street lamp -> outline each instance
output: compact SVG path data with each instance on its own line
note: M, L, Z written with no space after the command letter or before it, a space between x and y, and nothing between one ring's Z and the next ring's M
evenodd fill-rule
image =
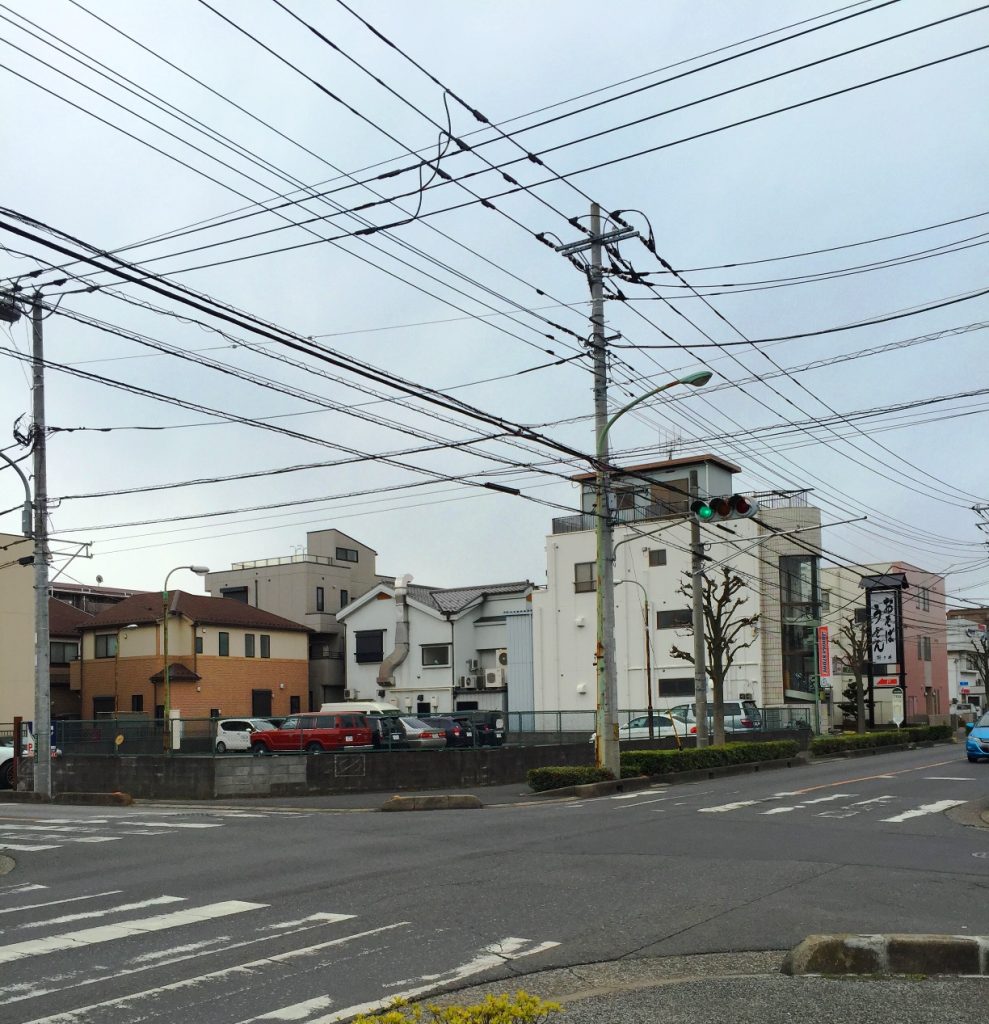
M163 651L163 697L164 719L164 739L165 751L169 750L171 744L170 703L170 676L168 660L168 581L174 572L185 569L191 571L200 576L204 576L210 571L208 567L197 565L184 565L171 569L166 576L162 592L163 625L162 629Z
M617 678L615 666L613 549L610 504L608 500L608 476L604 467L608 460L608 435L611 428L620 417L647 399L679 384L701 387L714 376L710 370L700 370L667 382L648 391L622 407L608 419L597 435L595 483L596 561L596 610L597 616L596 655L597 706L595 736L596 764L610 771L616 779L620 777L620 756L617 711Z
M645 634L645 672L647 697L648 735L650 740L654 739L653 704L652 695L650 630L649 625L649 610L648 595L645 588L640 582L630 579L615 580L615 586L627 583L633 584L641 589L643 596L643 610Z

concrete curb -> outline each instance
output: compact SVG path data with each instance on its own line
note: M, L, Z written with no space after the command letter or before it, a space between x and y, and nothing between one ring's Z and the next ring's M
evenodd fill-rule
M478 797L468 794L449 794L447 795L415 796L393 796L380 807L380 811L415 811L453 809L481 809L484 805Z
M781 969L787 975L952 975L989 976L989 937L928 934L836 934L808 936L786 956Z
M872 756L888 753L898 753L923 748L929 748L939 745L951 745L958 742L953 738L942 740L928 740L899 744L892 744L875 747L869 747L839 751L833 753L811 754L814 761L824 761Z
M130 806L135 802L130 794L121 792L99 793L82 793L72 792L58 793L49 798L41 794L33 792L8 791L0 793L0 802L23 803L45 803L91 805L100 806Z

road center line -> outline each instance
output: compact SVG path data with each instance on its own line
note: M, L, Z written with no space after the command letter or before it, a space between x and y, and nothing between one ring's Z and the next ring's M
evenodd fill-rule
M862 782L893 778L899 775L917 771L927 770L949 764L957 764L957 757L950 760L903 769L898 771L878 774L816 785L788 793L787 795L796 796L823 789L849 785Z

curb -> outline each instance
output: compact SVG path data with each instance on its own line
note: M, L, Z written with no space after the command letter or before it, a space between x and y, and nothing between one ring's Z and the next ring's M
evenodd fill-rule
M885 935L837 934L808 936L786 956L781 969L787 975L954 975L989 976L989 937L928 934L891 934Z
M54 794L50 798L32 791L22 792L18 791L0 792L0 802L23 803L36 803L73 804L103 806L131 806L134 802L133 797L129 794L121 792L98 793L67 792Z
M468 794L451 794L447 795L417 796L393 796L378 809L384 811L415 811L453 809L481 809L484 805L478 797Z

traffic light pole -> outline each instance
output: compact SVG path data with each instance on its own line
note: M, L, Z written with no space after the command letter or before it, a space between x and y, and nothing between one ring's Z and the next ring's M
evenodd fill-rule
M695 715L696 727L696 747L705 747L709 744L707 702L706 654L703 590L703 564L704 548L701 539L699 519L694 515L690 519L691 537L691 577ZM699 497L697 471L691 471L689 488L692 501Z

